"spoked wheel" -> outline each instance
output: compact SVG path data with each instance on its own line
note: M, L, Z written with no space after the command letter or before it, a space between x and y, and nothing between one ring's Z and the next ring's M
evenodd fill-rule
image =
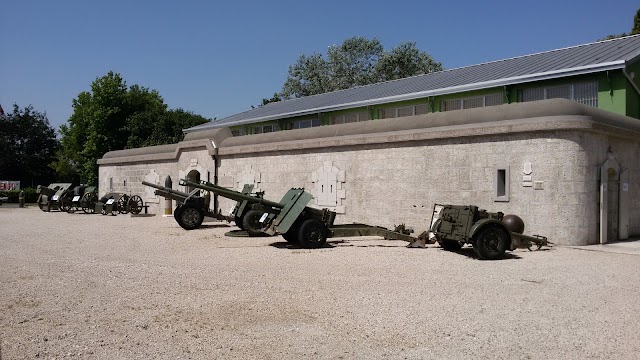
M507 248L508 236L504 230L496 226L486 226L479 231L475 237L474 235L475 240L473 246L475 252L480 259L494 260L501 258L504 254Z
M298 232L298 240L301 247L310 249L313 248L318 248L322 247L326 243L327 235L327 229L324 223L318 220L314 219L308 219L303 222Z
M192 230L198 228L202 223L204 219L204 213L202 209L194 205L189 204L185 204L180 207L179 211L177 211L175 216L177 221L181 227L187 230Z
M58 207L61 211L68 212L71 210L71 203L69 202L65 202L65 201L61 199L58 204Z
M129 198L127 207L129 211L133 214L138 214L142 211L143 205L143 201L140 196L136 195L135 195L130 198Z
M252 209L252 210L247 211L245 215L242 220L243 227L246 232L251 236L261 236L265 234L261 231L262 225L260 222L260 219L264 213L264 212Z
M37 200L39 208L40 208L40 210L44 211L44 207L42 203L42 199L43 195L41 193L38 197L38 200Z
M96 194L92 193L86 193L88 194L84 194L82 199L81 200L81 207L84 213L91 214L95 213L95 205L97 198Z
M129 212L129 210L127 206L129 198L127 195L123 195L118 199L117 204L117 211L121 214L125 214ZM113 216L114 215L116 215L114 210Z

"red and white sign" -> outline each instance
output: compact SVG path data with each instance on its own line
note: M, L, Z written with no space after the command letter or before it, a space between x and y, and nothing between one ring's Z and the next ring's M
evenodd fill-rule
M20 181L14 181L0 180L0 191L5 190L20 190Z

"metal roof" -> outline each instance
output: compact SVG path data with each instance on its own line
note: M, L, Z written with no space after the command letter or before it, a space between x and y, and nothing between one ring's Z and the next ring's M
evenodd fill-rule
M238 125L358 107L427 97L507 85L625 68L628 64L636 61L640 55L640 35L626 37L570 47L448 70L396 80L368 85L327 93L272 103L218 120L183 130L186 133L208 129Z

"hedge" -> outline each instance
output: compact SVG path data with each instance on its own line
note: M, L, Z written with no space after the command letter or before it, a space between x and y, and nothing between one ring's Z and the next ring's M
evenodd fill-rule
M6 190L0 191L0 197L8 197L8 202L13 203L19 203L19 194L21 190L24 191L25 197L25 203L37 203L38 195L35 188L25 188L20 190Z

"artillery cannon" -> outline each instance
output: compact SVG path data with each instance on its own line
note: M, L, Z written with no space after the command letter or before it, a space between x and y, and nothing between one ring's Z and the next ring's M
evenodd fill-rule
M106 194L95 203L94 212L98 212L104 215L110 214L115 216L117 213L124 214L131 212L133 214L139 214L144 206L141 197L137 195L131 196L131 197L125 193L112 192Z
M46 187L39 185L37 186L38 200L38 204L39 208L43 211L49 212L51 210L62 210L62 208L60 200L66 196L69 189L72 185L71 183L53 183Z
M502 212L492 213L472 205L467 206L434 204L431 232L442 248L451 251L457 251L465 244L471 244L477 256L481 259L497 259L503 257L506 250L513 250L517 248L527 248L531 251L533 247L541 248L550 244L546 237L538 235L528 236L522 234L524 227L523 221L514 215L505 216ZM510 217L520 224L514 226L508 222Z
M417 237L410 236L411 231L406 231L402 225L393 230L389 230L381 227L359 224L334 225L336 213L327 209L318 209L307 206L313 196L300 188L291 188L278 203L224 188L205 182L196 183L182 178L180 185L206 190L237 202L246 201L249 209L243 217L242 222L244 229L250 236L271 235L281 235L289 242L296 243L305 248L320 248L326 243L326 239L332 237L367 236L373 235L380 236L390 240L402 240L410 242L409 247L424 247L426 240L426 232ZM183 204L183 214L189 209L189 221L200 222L203 215L200 209Z
M234 221L239 228L243 229L242 220L247 211L250 210L247 201L237 202L230 212L229 216L222 215L220 212L216 213L209 208L210 200L210 192L205 190L204 196L200 196L201 189L195 189L188 193L144 181L141 184L157 189L154 192L156 195L175 200L177 204L173 212L174 217L180 226L187 230L192 230L201 226L205 216L215 218L219 220ZM253 185L245 184L242 193L253 197L262 198L264 192L259 192L252 195ZM200 182L214 188L225 189L216 185L206 182ZM200 209L195 213L194 208Z

